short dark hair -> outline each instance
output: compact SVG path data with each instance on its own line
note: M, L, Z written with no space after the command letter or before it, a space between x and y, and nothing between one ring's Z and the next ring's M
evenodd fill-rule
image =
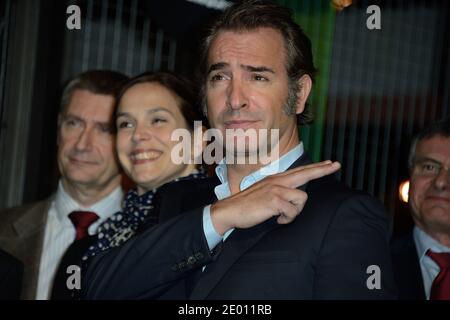
M116 103L116 112L123 96L126 92L128 90L135 85L143 83L151 83L155 82L166 88L178 97L181 100L178 106L190 130L194 131L194 121L203 121L204 119L197 105L197 92L196 87L192 82L177 74L168 71L160 72L146 72L130 79L124 84L117 96Z
M414 137L411 144L408 160L408 164L410 171L413 168L415 159L415 154L418 143L423 140L432 138L436 136L442 136L450 139L450 117L431 124L425 127L418 133Z
M71 101L73 94L76 90L86 90L92 93L97 94L110 95L114 97L117 95L120 90L122 85L129 79L126 75L118 72L107 70L92 70L81 73L68 81L63 90L61 101L60 111L61 115L65 113L67 108Z
M248 31L260 28L271 28L280 32L284 40L286 51L286 69L289 80L289 85L290 95L295 101L297 94L297 81L305 74L309 75L313 81L317 71L314 65L310 39L306 35L301 28L293 19L291 11L287 8L281 6L272 1L266 0L249 0L236 3L227 8L212 24L209 28L202 44L201 59L201 67L200 72L202 80L202 96L203 100L205 96L205 81L208 70L207 64L209 49L214 38L218 35L220 31ZM307 104L303 113L299 115L298 124L302 125L311 123L313 118L309 107Z

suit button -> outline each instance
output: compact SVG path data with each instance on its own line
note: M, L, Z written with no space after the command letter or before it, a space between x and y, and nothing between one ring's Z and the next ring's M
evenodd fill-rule
M204 256L200 251L199 253L197 253L195 254L195 258L198 260L203 260Z
M197 261L195 257L194 256L190 256L187 260L187 265L190 266L194 265L196 262Z

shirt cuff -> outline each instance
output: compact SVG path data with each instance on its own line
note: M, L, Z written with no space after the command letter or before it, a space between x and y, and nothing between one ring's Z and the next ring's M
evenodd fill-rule
M213 225L211 217L211 213L210 211L211 205L207 205L209 206L204 207L203 214L203 229L210 251L218 244L222 241L223 237L219 234L218 234Z

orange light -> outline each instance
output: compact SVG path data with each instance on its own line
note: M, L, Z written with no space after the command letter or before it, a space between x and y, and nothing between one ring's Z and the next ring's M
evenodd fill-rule
M333 6L337 11L341 11L352 4L353 1L351 0L333 0L331 1Z
M407 181L402 182L399 187L399 197L401 201L407 203L408 201L408 197L409 187L410 183L408 179Z

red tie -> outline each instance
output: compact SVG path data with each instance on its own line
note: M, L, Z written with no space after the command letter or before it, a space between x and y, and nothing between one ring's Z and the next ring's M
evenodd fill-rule
M76 231L76 236L75 240L79 240L89 235L88 230L89 226L97 220L99 219L99 216L93 212L85 211L74 211L69 214L69 217L75 227Z
M426 254L439 266L440 270L439 274L437 276L434 280L432 286L430 296L430 300L450 300L450 253L436 253L428 250Z

